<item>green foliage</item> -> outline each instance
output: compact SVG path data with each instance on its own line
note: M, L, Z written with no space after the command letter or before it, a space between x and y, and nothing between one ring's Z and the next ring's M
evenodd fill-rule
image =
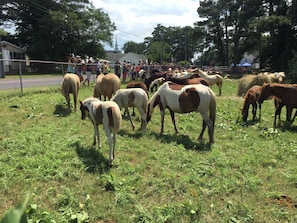
M115 29L115 24L111 22L109 16L100 9L95 9L89 0L84 1L78 0L75 1L35 0L29 1L16 1L2 5L10 19L10 22L15 24L16 30L15 39L14 43L20 46L26 46L28 55L31 59L52 60L60 60L65 61L68 54L73 53L81 55L90 55L94 57L100 56L104 56L104 50L102 44L104 42L111 44L112 33Z
M261 121L241 121L240 109L243 104L243 99L236 96L238 81L230 79L223 82L222 96L217 96L217 112L215 128L215 143L209 147L206 130L205 143L198 143L197 138L202 125L202 117L196 113L176 114L176 123L180 133L175 136L169 112L165 114L164 134L160 136L160 114L157 108L147 128L147 132L141 133L132 130L130 122L124 117L121 130L117 136L114 165L111 169L108 165L108 142L101 125L99 128L102 144L101 150L92 145L93 137L93 127L89 119L82 122L79 111L68 113L66 103L57 86L42 88L24 89L24 97L19 97L19 90L1 91L0 136L0 213L5 213L17 204L28 191L32 191L32 196L25 209L29 222L149 222L293 222L297 221L296 210L296 187L297 183L296 166L296 121L291 125L282 122L276 130L272 129L274 110L273 100L263 102ZM92 95L93 87L82 86L79 93L79 99L83 99ZM136 113L135 124L140 126L140 116ZM212 86L213 91L218 95L218 87ZM285 121L285 109L280 118Z
M131 52L139 54L143 54L145 50L145 47L143 43L136 43L132 41L131 41L124 43L123 49L124 53L128 53Z
M29 193L26 197L25 201L17 206L16 208L12 208L7 211L4 215L2 219L1 218L0 223L28 223L26 213L26 208L28 204L30 198L30 194Z
M297 51L294 51L293 53L293 57L289 62L289 67L288 78L293 82L291 83L296 83L297 81Z
M242 56L245 52L253 52L258 51L261 57L256 59L260 64L261 68L269 68L275 70L281 70L286 71L288 67L288 61L292 54L292 50L297 50L296 39L296 21L294 13L296 9L296 4L292 4L285 0L277 1L260 1L256 0L238 1L232 1L220 0L218 1L206 0L200 2L200 6L197 10L200 17L205 18L205 20L198 22L197 26L202 28L204 35L203 48L214 48L218 50L219 54L217 61L218 65L229 65L230 60L234 64L240 63Z

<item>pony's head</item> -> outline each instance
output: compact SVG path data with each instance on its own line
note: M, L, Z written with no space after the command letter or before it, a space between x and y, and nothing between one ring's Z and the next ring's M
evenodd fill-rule
M148 103L147 114L147 124L151 119L151 117L153 113L154 109L157 105L159 105L161 110L163 109L161 102L160 96L156 93L152 96L152 97Z
M84 104L81 100L80 103L80 107L81 115L81 119L84 120L86 119L86 115L88 111L89 113L88 107L84 105Z
M242 119L243 121L247 121L248 115L248 110L244 108L242 108L241 110L240 108L242 115Z
M89 113L90 113L92 108L92 103L100 102L100 100L96 98L92 97L88 98L83 101L80 101L81 118L83 120L85 120L88 112Z

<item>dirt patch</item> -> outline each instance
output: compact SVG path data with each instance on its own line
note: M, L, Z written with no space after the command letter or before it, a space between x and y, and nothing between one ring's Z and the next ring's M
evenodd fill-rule
M282 196L271 198L272 203L276 204L290 208L297 208L297 201L295 201L291 198L287 196L283 195Z

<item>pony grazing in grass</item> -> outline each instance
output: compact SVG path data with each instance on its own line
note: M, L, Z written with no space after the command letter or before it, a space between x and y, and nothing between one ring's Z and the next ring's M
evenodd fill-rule
M151 98L148 103L147 122L149 122L155 107L159 105L161 116L161 127L160 134L163 134L164 128L164 123L165 109L168 108L169 109L173 125L174 125L176 135L178 132L175 121L175 112L183 114L188 113L195 111L200 113L203 119L202 129L198 138L201 143L206 126L208 126L209 142L214 144L214 127L216 115L216 98L214 92L208 87L204 85L200 84L186 85L182 85L176 84L172 82L165 82L154 94Z
M120 87L121 82L119 77L116 74L110 73L105 75L102 74L98 75L95 86L94 87L94 91L93 96L100 99L101 101L101 97L103 94L104 98L104 102L106 100L106 96L110 101L110 99Z
M242 110L241 108L242 113L242 117L243 121L247 121L249 110L250 105L252 105L253 122L254 120L255 122L257 110L258 104L258 99L260 95L262 87L258 85L254 85L254 86L250 88L247 92L244 97L244 104ZM259 121L261 118L261 104L259 104Z
M275 96L281 100L279 106L276 108L274 118L273 126L275 129L276 125L276 117L278 114L279 118L279 122L280 120L280 116L281 110L283 106L286 106L287 111L286 116L286 121L291 123L292 124L297 114L297 110L296 112L292 120L291 121L292 112L293 108L297 108L297 85L295 84L288 84L268 83L263 83L262 88L260 96L258 100L260 104L262 104L264 100L265 100L271 96Z
M129 112L128 107L136 107L138 110L141 116L141 125L140 130L146 130L146 123L147 125L146 116L147 110L148 96L146 92L143 89L139 88L130 88L126 89L119 89L116 93L111 99L111 101L113 101L117 103L120 108L124 107L132 126L133 131L135 128L135 126L133 122Z
M94 130L94 138L93 145L96 145L96 138L98 141L98 147L101 148L100 136L99 134L98 125L103 124L106 135L108 139L109 149L109 165L112 166L115 155L114 154L116 142L116 135L119 130L121 126L122 120L121 112L119 106L115 102L111 101L101 101L96 98L91 97L86 99L82 102L80 100L81 119L84 120L86 119L86 114L88 113L91 120L93 124Z
M80 79L78 75L71 73L66 73L63 79L61 91L62 94L65 98L67 102L68 111L70 111L70 95L72 92L73 96L74 106L74 110L78 109L77 108L77 99L80 86Z

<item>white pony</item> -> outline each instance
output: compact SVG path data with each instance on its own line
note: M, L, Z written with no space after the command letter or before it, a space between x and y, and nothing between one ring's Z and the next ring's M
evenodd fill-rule
M129 119L131 123L133 131L135 128L135 126L132 120L129 112L128 107L136 107L138 110L141 116L141 125L140 130L146 130L146 122L147 124L146 117L147 108L148 96L147 94L143 89L139 88L130 88L126 89L119 89L116 93L111 99L111 101L113 101L117 103L120 108L124 107L127 113Z
M219 96L221 96L221 90L223 81L223 77L220 75L219 74L209 75L207 73L203 71L198 68L194 70L197 72L198 72L199 75L203 78L207 80L209 84L209 86L216 84L218 86L219 90Z
M96 145L96 137L98 141L98 147L101 148L100 136L99 134L98 125L103 124L106 135L108 139L109 149L109 165L112 166L114 157L115 157L114 153L116 142L116 134L120 129L122 121L122 118L120 110L118 106L115 102L111 101L100 101L99 99L92 97L85 99L82 103L80 100L81 120L85 120L87 112L93 124L94 130L94 140L93 145Z

